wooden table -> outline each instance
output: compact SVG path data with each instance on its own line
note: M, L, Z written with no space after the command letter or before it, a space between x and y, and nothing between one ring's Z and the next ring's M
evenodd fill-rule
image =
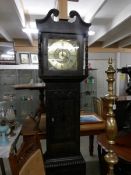
M116 140L116 144L112 146L114 151L117 155L119 159L119 161L117 165L116 166L116 171L118 175L119 175L119 174L118 170L120 166L121 168L125 169L121 171L123 171L123 175L125 175L127 173L125 172L125 174L124 173L125 170L126 171L124 166L126 166L126 169L130 167L127 167L127 165L131 166L131 140L130 142L131 138L131 133L128 134L121 135L120 134ZM105 166L104 156L108 150L109 148L109 144L108 146L106 134L102 133L104 134L100 134L97 138L98 142L98 154L100 162L101 168L101 173L102 175L106 175L107 170L107 166ZM131 168L130 170L130 175L131 173Z
M21 133L23 136L23 138L26 143L30 142L33 137L33 135L37 132L38 132L39 138L42 139L46 139L46 117L44 114L42 118L41 116L41 123L43 123L43 125L40 130L35 130L35 121L33 119L29 118L25 119L21 132ZM92 123L83 123L85 124L80 123L80 136L99 135L97 134L99 134L103 132L104 132L105 128L105 123L102 119L102 122ZM90 149L91 145L89 145L89 151L91 151ZM95 113L91 113L91 114L96 115ZM89 116L89 113L88 114Z
M43 115L43 119L42 122L44 123L43 128L39 131L35 130L35 120L34 120L31 118L30 117L25 119L23 123L22 129L21 132L24 137L32 135L34 135L34 133L38 132L41 137L41 138L46 139L46 117L47 116ZM84 123L85 124L80 123L80 135L83 136L87 136L92 134L94 135L102 133L105 129L105 123L102 119L102 122L98 122L90 123L92 122L86 123L88 122ZM95 113L90 113L86 114L89 115L91 114L97 116L99 118Z

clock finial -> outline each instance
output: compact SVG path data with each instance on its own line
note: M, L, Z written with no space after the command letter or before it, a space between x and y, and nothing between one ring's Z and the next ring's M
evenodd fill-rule
M58 7L57 7L59 11L59 19L68 19L68 13L67 15L68 11L68 4L67 0L58 0Z

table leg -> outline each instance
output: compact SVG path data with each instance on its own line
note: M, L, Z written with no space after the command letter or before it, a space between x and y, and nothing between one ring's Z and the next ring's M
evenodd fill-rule
M37 109L34 119L37 115L38 119L36 122L36 125L34 129L34 130L38 130L39 128L39 126L41 118L41 114L44 113L45 113L45 109L44 100L44 90L42 89L39 90L40 94L39 93L40 104L38 110Z
M102 162L103 164L102 159L102 155L101 151L102 153L101 147L98 143L98 148L97 146L98 152L99 164L100 170L100 174L103 175L102 166Z
M89 150L90 156L93 156L94 144L93 145L94 141L94 135L89 135Z
M107 163L105 162L105 158L104 157L106 153L102 148L101 145L98 144L98 155L99 161L100 171L100 175L107 175L108 167ZM117 175L118 175L118 174L117 173Z
M1 167L2 175L6 175L5 170L4 163L2 158L0 158L0 165Z

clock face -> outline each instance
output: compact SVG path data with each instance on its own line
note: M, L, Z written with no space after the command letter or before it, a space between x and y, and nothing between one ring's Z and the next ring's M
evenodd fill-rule
M78 66L78 52L79 46L77 40L73 39L49 39L48 42L48 69L51 70L73 70L71 71L77 70Z

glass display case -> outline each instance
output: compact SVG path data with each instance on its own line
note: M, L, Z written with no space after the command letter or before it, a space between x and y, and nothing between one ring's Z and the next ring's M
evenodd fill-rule
M89 74L87 78L81 82L80 87L81 91L80 92L81 98L80 96L81 101L80 99L81 110L88 111L86 112L91 112L95 111L93 109L93 96L97 96L97 69L89 69Z
M14 87L14 85L18 84L22 84L26 83L27 84L31 84L33 79L33 83L37 83L40 81L38 75L38 70L28 69L29 70L23 69L0 69L0 101L6 101L6 104L9 106L13 106L14 109L16 113L16 117L18 121L22 122L24 118L28 115L32 115L34 116L40 102L39 101L39 91L33 90L27 90L29 89L17 91Z

